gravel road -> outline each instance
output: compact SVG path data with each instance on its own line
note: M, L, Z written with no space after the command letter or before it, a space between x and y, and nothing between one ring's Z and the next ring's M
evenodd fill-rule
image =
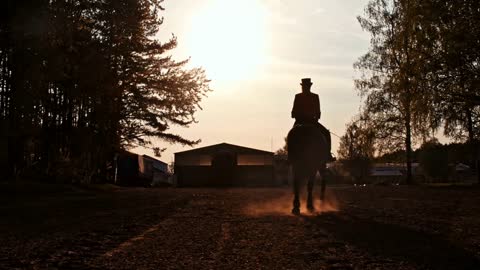
M316 212L294 216L290 214L291 192L287 189L125 189L106 192L72 190L34 196L18 194L0 200L2 215L0 222L0 268L5 269L480 269L480 188L433 188L396 186L392 187L329 187L325 203L316 202Z

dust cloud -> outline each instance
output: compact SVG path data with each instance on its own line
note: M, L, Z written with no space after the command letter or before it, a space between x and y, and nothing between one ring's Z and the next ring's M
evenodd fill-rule
M293 194L289 193L290 194L284 194L276 198L271 198L258 201L250 203L246 206L244 210L246 215L254 216L277 215L291 215L292 206L293 198ZM301 208L300 210L302 215L317 215L322 213L339 211L339 206L334 194L330 192L326 194L326 197L324 201L320 201L318 194L314 194L314 202L315 212L309 212L306 207L306 192L302 192L301 197Z

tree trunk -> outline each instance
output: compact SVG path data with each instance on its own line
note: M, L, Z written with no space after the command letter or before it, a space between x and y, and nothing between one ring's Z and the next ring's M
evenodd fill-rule
M406 184L408 184L409 185L413 183L412 170L411 161L412 163L412 159L411 138L411 119L410 114L411 113L407 112L405 123L406 131L405 143L406 155L406 163L407 167Z

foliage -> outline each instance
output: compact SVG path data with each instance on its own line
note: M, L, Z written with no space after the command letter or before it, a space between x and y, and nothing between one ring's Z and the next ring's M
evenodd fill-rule
M405 57L410 51L407 42L401 42L401 39L410 39L402 24L402 10L398 1L371 0L365 10L365 17L358 18L362 28L371 33L371 46L369 52L363 56L353 66L363 73L361 77L354 82L362 97L366 97L364 110L375 125L375 129L380 139L390 147L399 147L403 140L408 156L411 151L411 134L413 101L417 100L412 95L414 88L410 86L411 79L405 71L410 67L410 59ZM410 156L406 160L410 163Z
M350 175L354 177L356 181L360 183L366 177L370 174L372 162L375 152L374 144L375 140L375 133L370 127L366 125L367 122L360 120L356 120L349 124L347 127L345 135L341 137L338 153L339 158Z
M175 36L163 43L155 38L164 19L158 16L163 10L161 0L16 1L3 1L0 7L3 13L0 22L0 107L1 143L6 145L9 174L16 174L35 165L45 169L45 173L55 176L58 164L69 163L79 171L81 180L89 182L95 175L105 175L107 166L116 151L133 146L149 146L151 138L159 138L171 143L175 142L191 145L197 142L168 132L171 125L187 126L195 122L194 113L200 108L198 104L209 90L208 82L202 69L184 69L186 61L176 61L168 54L177 44ZM156 147L156 155L162 150Z
M445 105L442 113L444 118L444 134L449 137L456 141L461 142L467 141L472 142L476 140L480 139L480 106L469 106L464 103L451 103Z
M425 1L417 1L419 6L419 24L422 31L423 39L428 41L432 46L429 52L430 61L425 64L424 73L428 73L428 86L436 91L433 92L438 113L444 121L445 126L444 130L446 135L458 141L468 141L472 142L478 137L479 131L478 127L479 117L480 94L478 92L478 83L480 76L480 1L450 1L429 0Z
M420 148L419 160L420 164L427 175L435 179L439 179L440 178L444 179L448 178L449 171L448 152L446 148L435 139L425 142Z
M424 33L427 39L435 40L437 44L435 54L431 56L436 59L436 64L429 67L433 72L432 82L434 81L441 99L453 102L462 102L470 107L474 105L480 105L480 96L478 92L478 81L480 73L480 2L476 1L451 1L430 0L426 1L419 1L422 9L422 15L421 26L428 26L432 31Z
M285 138L285 143L283 147L279 149L275 152L275 155L288 155L288 149L287 138Z
M385 153L404 149L407 163L407 183L411 182L412 146L428 140L444 122L446 135L457 137L464 136L460 130L468 129L470 138L474 138L475 104L466 102L466 96L472 96L473 81L478 81L478 51L466 49L478 47L479 36L471 37L465 30L467 25L478 30L478 23L474 26L471 22L478 21L480 9L469 1L457 1L449 2L433 0L422 1L416 0L371 0L365 10L365 17L358 17L362 28L371 34L371 46L369 52L360 58L354 67L361 72L361 77L355 81L356 87L365 99L363 110L375 127L377 132L379 152ZM465 10L466 17L457 11Z

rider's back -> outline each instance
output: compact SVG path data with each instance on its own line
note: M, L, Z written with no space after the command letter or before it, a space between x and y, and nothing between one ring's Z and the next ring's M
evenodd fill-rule
M319 97L317 94L309 92L298 93L295 97L294 104L292 111L292 117L299 121L303 122L306 121L311 122L309 121L316 122L320 117L320 110Z

